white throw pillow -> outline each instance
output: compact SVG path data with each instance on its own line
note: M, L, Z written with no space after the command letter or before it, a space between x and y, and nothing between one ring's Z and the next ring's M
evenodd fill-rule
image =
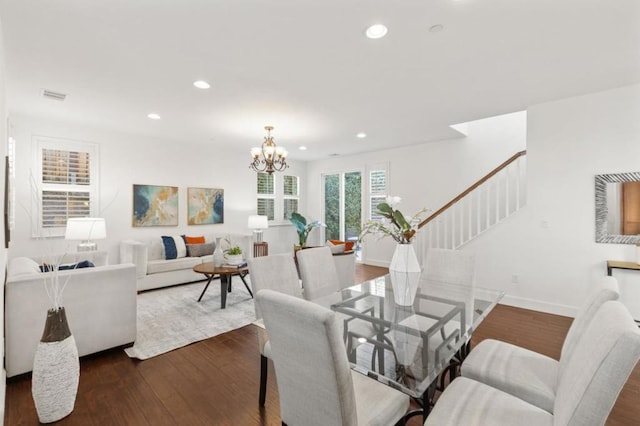
M11 259L8 266L8 275L13 276L23 274L41 273L38 263L32 259L25 257L16 257L18 258Z

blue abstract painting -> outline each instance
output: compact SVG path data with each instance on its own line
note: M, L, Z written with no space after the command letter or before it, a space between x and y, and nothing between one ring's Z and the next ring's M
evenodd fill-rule
M224 223L224 190L220 188L188 188L188 225L213 224Z
M133 184L133 227L160 226L178 226L178 187L149 185L141 185Z

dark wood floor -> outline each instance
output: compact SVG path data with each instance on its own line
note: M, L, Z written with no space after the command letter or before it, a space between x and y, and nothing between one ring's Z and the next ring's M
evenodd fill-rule
M74 413L57 423L66 425L280 425L278 395L273 373L269 377L266 406L261 410L258 405L259 356L256 333L252 325L143 361L131 360L120 349L82 358L80 384ZM474 334L473 344L490 337L510 342L558 358L563 339L571 322L568 318L499 305L488 317ZM8 380L6 396L5 425L29 425L38 423L30 391L31 382L29 375ZM640 417L640 367L636 367L613 409L607 425L635 425ZM384 268L358 267L357 277L361 280L386 272ZM418 418L411 420L410 425L420 425Z

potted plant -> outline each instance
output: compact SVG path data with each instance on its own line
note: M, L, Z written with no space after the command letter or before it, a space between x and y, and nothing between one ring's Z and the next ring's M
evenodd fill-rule
M327 226L318 220L308 223L305 217L298 213L295 212L291 214L290 221L294 226L298 235L298 247L300 248L305 247L308 235L313 228Z
M401 211L393 207L401 201L400 197L392 197L388 196L385 202L378 204L376 213L384 218L383 220L374 220L366 222L359 237L360 242L367 234L375 234L392 237L397 243L389 268L395 303L402 306L409 306L413 304L416 293L421 272L420 266L412 244L412 240L418 230L418 226L428 209L422 209L414 216L407 220Z
M237 245L235 245L225 250L225 260L227 264L232 265L238 265L243 262L242 249Z

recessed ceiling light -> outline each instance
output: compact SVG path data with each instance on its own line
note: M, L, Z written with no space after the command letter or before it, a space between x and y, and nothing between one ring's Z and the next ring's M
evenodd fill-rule
M367 28L366 33L365 33L368 38L373 39L378 39L383 37L387 34L388 30L386 26L382 24L375 24Z
M201 80L198 80L193 83L194 86L200 89L208 89L210 88L210 84L205 81Z
M304 151L308 149L307 148L306 146L301 146L297 149Z
M155 113L150 113L149 115L148 113L148 118L155 120L160 120L161 116Z
M356 137L359 138L366 138L367 134L363 132L360 132L356 134Z
M435 25L434 25L429 28L429 32L434 33L436 33L442 31L444 27L442 24L437 24Z

